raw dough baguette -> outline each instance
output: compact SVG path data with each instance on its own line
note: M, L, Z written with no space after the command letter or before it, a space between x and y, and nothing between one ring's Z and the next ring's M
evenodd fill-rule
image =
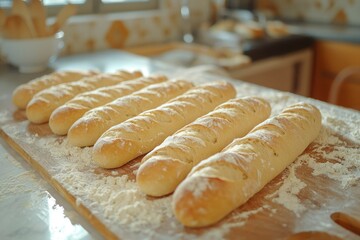
M121 82L139 77L142 73L136 72L132 73L124 71L122 71L112 74L100 74L95 76L87 77L75 82L65 83L54 86L46 89L36 94L28 104L26 108L26 113L27 117L31 122L36 123L47 123L51 114L55 109L74 97L79 94L85 92L90 91L102 87L107 86L114 85Z
M168 138L160 145L142 159L142 163L137 173L137 183L141 190L147 194L153 196L162 196L173 192L179 183L186 177L193 167L203 160L220 151L232 141L236 138L244 136L255 126L266 119L270 116L271 108L268 102L263 99L255 97L245 97L247 98L232 99L217 107L215 110L184 127Z
M50 74L37 78L27 83L21 85L16 88L13 93L12 97L12 101L17 107L21 109L25 109L28 103L36 93L44 89L60 84L79 80L84 77L93 75L97 74L95 72L67 71L61 71L59 72L54 72Z
M184 94L157 108L145 112L111 128L103 134L95 144L93 150L93 155L94 159L100 167L107 168L114 168L119 167L137 157L150 151L159 144L167 137L182 127L214 109L218 105L236 96L235 88L230 83L224 82L214 82L199 86L190 90Z
M282 113L258 125L246 137L236 139L221 152L216 154L194 167L188 176L178 187L175 191L172 204L176 218L185 226L198 227L210 225L217 222L233 210L243 204L294 161L318 135L321 127L321 114L317 108L309 104L299 103L284 109Z
M76 120L83 116L86 112L96 107L104 105L116 99L132 93L136 91L149 85L166 81L168 79L162 75L155 75L151 77L144 77L131 81L126 81L118 84L114 86L110 86L104 87L91 91L80 94L76 96L72 99L61 106L54 110L50 117L49 121L49 125L53 133L60 135L65 135Z
M154 108L185 92L194 86L192 83L184 80L176 80L157 84L151 85L134 93L116 100L105 105L93 109L84 114L84 116L77 120L68 131L68 139L70 144L81 147L93 145L102 134L111 127L139 114L144 111Z

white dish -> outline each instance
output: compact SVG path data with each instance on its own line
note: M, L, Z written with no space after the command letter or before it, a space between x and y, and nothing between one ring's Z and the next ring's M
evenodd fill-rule
M64 45L63 40L63 32L60 32L50 37L30 39L2 39L2 51L5 58L7 62L18 67L20 72L25 73L31 73L44 71L47 67L49 63L55 60L60 52Z

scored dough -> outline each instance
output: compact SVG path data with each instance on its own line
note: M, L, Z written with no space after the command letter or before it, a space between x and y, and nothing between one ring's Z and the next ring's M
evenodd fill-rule
M160 75L156 76L138 78L134 80L122 82L116 85L103 87L98 89L80 94L76 96L72 99L56 109L51 115L49 121L49 125L53 133L60 135L65 135L73 124L88 111L95 108L106 104L116 99L130 94L134 92L152 84L159 83L168 79L165 76Z
M92 76L98 73L90 71L89 72L83 71L85 72L77 71L60 71L58 72L54 72L50 74L39 77L17 87L14 91L12 97L12 101L14 105L21 109L25 109L27 105L36 93L40 92L40 91L50 87L64 83L76 81L82 79L83 77Z
M164 140L168 136L172 134L182 127L214 109L218 105L236 96L235 88L229 83L222 81L200 85L192 89L169 102L155 109L149 110L118 125L111 128L101 136L94 146L93 151L93 155L94 159L99 166L105 168L114 168L119 167L137 157L150 151Z
M319 134L321 127L321 113L315 106L305 103L299 103L286 108L278 115L258 125L245 137L236 139L221 152L203 161L199 165L195 166L189 175L178 187L175 191L172 204L176 218L185 226L196 227L207 226L215 223L224 217L233 210L243 204L294 161Z
M246 97L244 98L232 99L220 105L213 111L182 128L173 135L167 138L164 142L149 153L142 159L142 163L137 173L137 183L140 189L147 194L153 196L162 196L173 192L177 186L187 175L196 164L203 160L220 151L235 138L241 137L248 133L252 128L269 117L271 111L270 104L263 99L255 97Z
M37 93L28 104L26 108L26 116L31 122L39 124L48 122L51 114L54 110L68 101L77 95L81 93L93 90L102 87L107 86L114 85L127 80L133 79L138 76L138 72L132 73L124 71L120 71L112 74L99 74L95 76L87 77L81 79L81 80L73 82L60 84L43 90Z
M91 110L85 114L73 124L68 133L68 140L71 145L82 147L85 146L92 146L103 133L111 127L139 114L145 111L156 107L185 92L194 86L192 83L184 80L174 80L148 86L134 93L124 97L119 98L109 103Z

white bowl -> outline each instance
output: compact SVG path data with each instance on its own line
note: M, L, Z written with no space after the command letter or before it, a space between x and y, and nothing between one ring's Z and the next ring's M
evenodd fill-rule
M20 72L25 73L31 73L44 71L47 67L50 62L54 61L60 52L64 45L63 40L63 32L59 32L53 36L44 38L24 39L2 39L2 51L5 58L7 62L14 65L18 67Z

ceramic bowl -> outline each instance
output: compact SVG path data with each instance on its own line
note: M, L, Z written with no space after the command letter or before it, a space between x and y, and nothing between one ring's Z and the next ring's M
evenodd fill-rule
M20 72L25 73L31 73L44 71L48 66L48 64L55 60L60 52L64 45L63 40L63 32L59 32L53 36L44 38L24 39L8 39L4 38L2 41L2 53L5 58L7 62L18 67Z

